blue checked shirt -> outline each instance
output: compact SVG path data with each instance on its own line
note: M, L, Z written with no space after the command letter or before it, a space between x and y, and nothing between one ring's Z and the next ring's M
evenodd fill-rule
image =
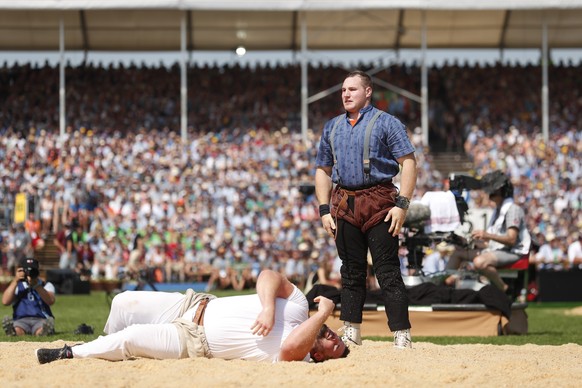
M334 139L334 148L338 164L334 166L334 160L330 143L330 134L337 117L329 121L325 124L316 159L316 167L332 167L332 182L346 188L358 188L367 187L390 181L395 176L399 173L398 158L414 153L414 148L408 136L404 125L392 115L383 114L375 121L370 140L370 173L368 177L365 176L363 162L363 152L366 128L370 120L378 110L369 104L360 111L360 117L356 125L352 127L346 114L341 115L341 121L335 130Z

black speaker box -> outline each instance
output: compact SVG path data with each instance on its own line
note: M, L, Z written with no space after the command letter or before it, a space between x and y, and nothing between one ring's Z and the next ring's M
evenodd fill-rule
M547 271L543 270L538 272L537 278L539 290L538 301L543 302L577 302L582 301L582 270L558 271Z
M80 280L79 274L71 270L63 269L52 269L47 271L46 281L52 283L55 287L58 294L90 294L90 282Z

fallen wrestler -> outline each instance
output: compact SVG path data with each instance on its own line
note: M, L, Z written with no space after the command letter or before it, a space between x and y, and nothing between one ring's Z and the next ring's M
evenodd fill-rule
M36 349L36 356L41 364L61 359L80 358L98 358L115 361L138 357L158 359L177 359L191 357L200 357L274 362L281 361L311 361L318 362L347 356L349 351L337 334L323 324L335 308L334 302L322 296L315 298L319 309L309 317L307 299L296 286L279 273L269 270L265 270L260 273L256 286L257 294L217 298L211 294L197 293L189 290L185 294L141 291L127 291L115 296L104 330L106 334L90 342L73 346L66 345L59 349Z

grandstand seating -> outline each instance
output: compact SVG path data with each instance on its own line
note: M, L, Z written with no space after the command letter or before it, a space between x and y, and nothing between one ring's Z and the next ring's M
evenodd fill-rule
M45 237L45 244L43 248L35 252L35 258L39 261L40 265L41 276L45 278L47 270L55 269L59 269L59 253L57 248L53 241L55 236L54 233L51 233Z
M287 188L311 179L312 165L298 171L295 167L315 159L317 137L326 121L340 112L338 98L326 98L309 105L309 123L313 130L308 147L300 146L298 97L299 73L297 66L259 67L253 70L236 67L188 68L188 82L199 86L196 92L200 99L189 110L188 146L199 159L192 158L185 166L164 156L180 154L183 150L176 140L179 121L177 69L126 67L83 66L67 69L67 106L69 127L64 141L58 135L58 94L46 93L59 77L55 67L16 66L0 68L0 140L9 146L0 145L0 195L26 191L38 196L47 186L32 187L29 177L62 177L79 191L85 190L84 175L88 166L98 165L97 174L105 183L98 187L99 193L121 197L119 191L139 196L144 193L160 203L162 191L187 192L191 213L200 216L199 198L211 207L224 204L247 212L245 206L265 203L277 209L277 221L261 209L256 211L256 224L264 223L273 232L287 220L299 218L314 232L320 224L312 194L304 193L295 197ZM542 141L539 135L538 66L489 66L465 67L454 64L430 70L431 132L430 148L416 141L419 175L415 195L421 196L427 190L440 189L448 173L473 171L478 175L500 168L512 176L517 202L528 204L527 221L532 234L550 229L563 241L578 230L579 208L573 203L580 183L580 104L579 91L571 86L582 82L579 66L553 65L549 73L556 87L551 89L552 110L562 113L551 115L551 137L549 142ZM419 124L419 105L376 87L375 100L404 122L410 130ZM418 87L418 68L394 64L376 76L391 79L407 91ZM345 73L345 69L324 66L310 70L309 90L314 92L334 85ZM49 234L42 250L37 253L44 269L57 269L58 253ZM333 251L333 244L313 232L309 243ZM471 205L476 208L489 206L487 196L472 192ZM62 196L66 190L61 179L54 179L55 185L48 188L54 196ZM108 144L110 154L123 155L123 160L106 160L98 143ZM249 181L261 181L267 194L248 191ZM172 182L157 175L169 168L178 170L178 175L171 175ZM207 217L201 221L216 237L215 220ZM226 225L236 242L243 238L233 225ZM72 156L71 149L78 153L81 148L87 153L85 159ZM224 169L219 175L209 172L222 162ZM0 207L0 222L10 222ZM521 270L509 269L506 275L513 276ZM291 227L297 235L301 232L298 224ZM143 159L156 152L160 158ZM210 159L215 166L204 170ZM114 220L112 215L106 222L110 227ZM200 187L212 182L214 188ZM212 189L223 192L215 197ZM283 191L286 202L278 198ZM282 239L278 234L269 238Z
M449 174L453 172L460 173L467 173L474 169L474 165L468 156L463 152L435 152L431 153L432 159L432 163L434 170L438 171L444 177L449 176Z

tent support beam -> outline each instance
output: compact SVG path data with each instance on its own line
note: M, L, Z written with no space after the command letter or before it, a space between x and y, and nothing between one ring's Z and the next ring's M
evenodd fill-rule
M82 37L83 53L84 56L83 63L86 64L88 55L89 47L86 18L85 12L86 11L83 10L79 11L79 19Z
M499 44L500 54L500 61L502 62L503 60L504 52L506 45L506 40L507 30L509 25L509 21L511 16L511 10L506 10L508 11L505 11L504 19L501 32Z
M66 119L65 112L65 59L64 18L62 15L59 22L59 50L60 54L59 73L59 122L60 134L62 138L65 134Z
M187 44L187 38L186 34L187 26L187 14L183 12L181 20L181 53L180 58L181 80L181 86L180 90L181 98L181 135L183 143L185 145L188 139L187 128L188 123L187 118L187 52L186 48Z
M421 106L421 121L423 140L424 147L427 147L429 143L429 139L428 126L429 122L428 117L428 81L426 59L427 44L426 23L426 11L422 11L422 20L421 43L421 97L422 101Z
M307 25L305 12L302 12L300 17L301 31L301 123L302 139L306 145L308 142L307 134L308 126L308 87L307 82L308 74L307 51Z
M544 15L542 29L542 130L543 138L546 143L546 145L549 140L549 98L548 75L548 40L547 23L547 19Z

